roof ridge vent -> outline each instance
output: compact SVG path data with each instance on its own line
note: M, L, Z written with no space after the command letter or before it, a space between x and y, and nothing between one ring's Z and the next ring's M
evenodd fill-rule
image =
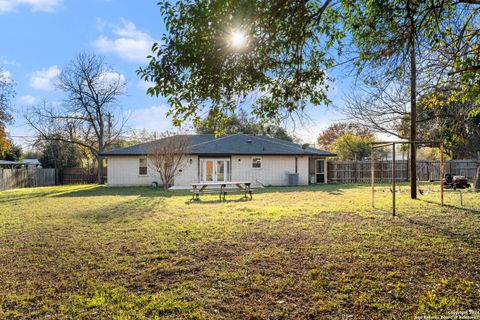
M301 148L305 150L306 149L310 147L310 144L306 143L302 144Z
M249 139L248 138L247 143L252 143L252 141L253 140Z

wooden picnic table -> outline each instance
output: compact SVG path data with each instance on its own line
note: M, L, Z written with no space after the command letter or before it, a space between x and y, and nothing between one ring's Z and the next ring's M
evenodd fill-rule
M206 182L192 183L192 200L199 199L200 194L214 194L218 193L220 200L225 200L226 193L243 193L245 198L248 198L248 195L252 200L252 196L251 181L231 181L229 182Z

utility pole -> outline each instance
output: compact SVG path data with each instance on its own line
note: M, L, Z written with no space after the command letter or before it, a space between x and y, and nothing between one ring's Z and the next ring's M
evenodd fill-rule
M415 142L417 138L416 123L416 113L417 109L416 92L416 80L417 82L416 73L416 36L415 21L413 17L413 10L411 2L407 0L407 14L410 21L409 39L410 67L410 105L411 109L410 116L410 146L409 150L410 158L409 156L410 162L409 170L410 176L410 183L411 199L417 199L417 191L416 158L416 146Z

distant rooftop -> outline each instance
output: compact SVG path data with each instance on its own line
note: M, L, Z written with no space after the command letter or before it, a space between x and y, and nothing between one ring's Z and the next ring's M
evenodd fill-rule
M38 159L23 159L25 160L18 161L14 161L0 160L0 165L40 165L40 163Z

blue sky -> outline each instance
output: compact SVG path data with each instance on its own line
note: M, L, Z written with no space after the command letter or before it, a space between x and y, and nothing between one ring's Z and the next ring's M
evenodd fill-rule
M0 0L0 65L12 78L17 84L14 105L15 124L6 127L17 143L25 144L25 140L19 136L30 136L34 134L24 123L22 116L30 106L45 99L52 102L61 101L64 94L55 90L53 84L60 70L79 52L87 51L105 55L107 62L126 79L128 85L127 94L120 99L120 106L125 111L130 111L132 115L129 124L132 129L144 129L161 132L172 128L170 120L165 117L168 106L164 98L154 98L146 95L146 84L140 80L136 74L138 67L144 65L152 43L161 37L165 30L156 0L31 0ZM331 107L319 106L306 111L311 120L305 125L290 125L289 129L306 142L313 142L320 131L327 127L329 123L343 117ZM343 87L337 83L329 94L336 104L342 104Z

